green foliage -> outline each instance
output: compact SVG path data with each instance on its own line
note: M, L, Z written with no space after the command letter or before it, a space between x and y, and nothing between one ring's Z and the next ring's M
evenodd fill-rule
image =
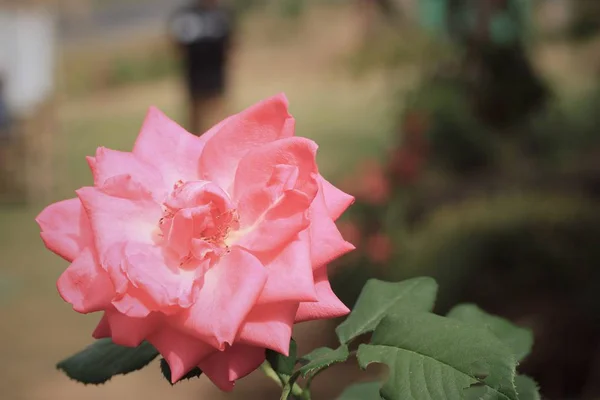
M467 0L452 1L448 0L420 0L419 5L419 22L424 29L436 35L444 37L449 35L458 40L466 42L468 38L479 33L479 20L485 9L481 8L488 6L486 2L475 2ZM506 6L497 10L490 15L489 30L489 37L494 44L501 45L511 44L520 41L527 35L529 28L531 4L529 0L506 0Z
M336 331L341 343L347 343L358 336L374 330L379 322L387 315L401 314L407 309L415 309L423 311L432 311L437 291L437 284L432 278L415 278L406 281L395 283L381 281L373 279L368 281L358 299L353 311L344 322L337 327Z
M282 400L291 398L310 399L310 386L313 378L325 369L335 364L344 362L352 355L356 356L359 366L365 370L372 363L388 365L389 375L382 387L378 381L351 386L341 394L340 400L363 399L403 400L408 399L429 400L446 398L472 400L498 399L503 400L536 399L537 389L536 384L525 377L517 377L516 364L528 355L532 346L532 335L528 330L517 327L499 317L488 314L475 305L465 304L457 306L445 317L432 313L437 291L437 284L432 278L416 278L394 284L371 279L364 287L352 312L336 331L342 344L338 349L320 348L300 358L298 363L275 353L268 359L283 383ZM353 340L368 332L373 332L368 343L360 344L357 351L349 352L348 347ZM303 389L296 384L300 376L307 379Z
M425 274L434 277L445 289L436 303L446 310L456 303L465 289L482 283L473 278L479 274L494 268L501 269L504 282L513 282L521 293L539 286L541 280L555 290L564 290L577 284L577 271L567 267L575 260L591 264L600 257L593 240L600 232L600 215L593 205L580 199L561 196L535 195L525 195L519 191L490 198L482 198L440 208L429 214L404 242L404 252L399 262L403 267L394 270L393 279L404 279L417 275ZM496 284L492 287L486 286L485 292L498 294L506 289ZM576 296L593 296L577 288Z
M279 0L278 4L281 15L288 18L296 18L300 16L304 11L306 5L304 0Z
M471 304L464 304L454 307L446 316L468 323L478 326L486 326L497 337L513 350L513 354L520 363L531 351L533 343L533 335L530 330L518 327L502 318L488 314L475 305Z
M379 391L381 386L379 382L366 382L352 385L345 389L342 393L336 400L380 400L381 398Z
M335 364L345 362L349 356L348 346L343 345L334 350L326 347L316 349L299 359L298 362L301 366L297 371L289 374L278 374L282 377L283 387L283 391L281 399L286 400L294 393L294 388L296 388L296 393L310 393L310 386L314 377L327 368ZM301 377L307 378L305 391L301 392L295 382Z
M600 8L597 1L593 0L572 0L574 15L571 19L571 25L567 32L571 39L584 41L594 38L600 30Z
M101 384L106 382L116 375L126 374L140 369L144 367L157 357L158 352L151 344L144 342L139 346L135 348L120 346L115 344L109 339L100 339L80 352L58 363L57 368L61 370L70 378L85 384Z
M539 393L539 389L537 383L531 378L527 376L523 375L518 375L515 379L515 383L517 392L520 400L540 400L541 398Z
M172 385L175 384L171 382L172 375L169 365L165 359L160 359L160 368L163 375L168 382ZM176 382L175 383L181 382L183 380L189 380L198 377L202 376L202 372L197 366L191 370L185 375Z
M336 350L326 347L318 348L314 350L300 359L302 366L298 371L304 378L316 376L318 373L334 364L344 362L348 359L349 355L348 347L346 345L342 345Z
M433 399L446 398L461 399L466 398L465 389L475 385L480 386L499 399L517 399L514 383L516 361L509 348L492 334L488 329L480 328L451 319L424 312L414 312L386 316L377 327L370 344L359 346L358 357L360 367L365 368L372 363L385 363L390 369L389 379L381 389L381 396L387 400L412 398L421 399Z
M297 347L296 343L293 339L290 342L289 353L288 357L284 355L269 349L266 352L266 360L270 365L273 370L277 373L281 380L281 382L285 384L289 379L293 372L297 359Z

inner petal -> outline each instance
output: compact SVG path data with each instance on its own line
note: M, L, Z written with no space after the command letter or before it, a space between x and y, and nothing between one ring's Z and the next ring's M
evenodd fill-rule
M238 217L231 201L226 193L217 186L209 182L203 181L195 181L197 182L177 183L163 205L164 213L159 223L165 249L169 253L179 261L179 266L187 269L200 267L200 263L205 268L211 266L228 251L226 240L231 231L238 228Z

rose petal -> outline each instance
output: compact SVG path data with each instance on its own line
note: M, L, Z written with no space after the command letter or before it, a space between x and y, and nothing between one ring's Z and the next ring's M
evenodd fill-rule
M109 322L105 312L102 317L94 331L92 335L92 337L96 339L109 338L111 337L111 332Z
M235 381L244 377L256 370L265 360L265 348L240 345L235 345L222 352L217 352L211 355L200 362L198 366L209 379L223 391L230 391L234 388Z
M337 297L331 288L327 275L327 268L321 268L313 272L315 275L315 283L319 302L300 303L300 305L295 319L297 323L311 320L328 319L335 318L347 315L350 311Z
M298 302L315 301L317 300L310 256L310 241L308 235L308 230L304 230L299 234L297 238L283 248L283 250L276 251L270 254L256 254L265 266L268 272L268 277L264 288L257 302L259 304L287 302Z
M171 188L164 183L159 172L153 165L138 158L133 153L116 151L100 147L97 150L94 162L90 164L93 172L95 185L97 187L102 188L108 179L118 176L127 174L136 182L146 189L152 192L154 198L160 202L162 202Z
M105 309L110 303L111 299L116 295L112 283L107 274L97 263L90 248L86 247L81 253L63 273L58 280L57 285L58 290L61 296L64 300L72 305L74 310L81 313L89 313Z
M181 379L186 374L195 367L208 355L216 351L216 349L201 341L183 333L165 324L161 329L150 335L147 339L160 353L165 359L169 365L171 372L171 382L174 383Z
M206 139L199 138L188 132L156 108L150 107L140 133L133 148L133 154L141 160L151 164L160 172L163 181L169 188L179 180L188 181L199 179L198 166L199 159Z
M160 308L152 304L142 292L131 287L127 287L128 291L112 301L112 305L122 314L134 318L143 318L148 316L153 310L155 311Z
M182 208L193 207L199 205L206 205L212 203L220 209L225 210L233 207L228 195L219 187L212 182L204 181L195 181L193 182L188 182L178 186L167 199L165 203L168 207L176 210Z
M159 205L149 198L144 197L135 200L120 198L108 195L96 188L85 187L78 190L77 193L89 216L100 263L105 266L105 257L114 245L128 242L153 244L153 239L158 227L158 222L162 215L162 211Z
M120 345L130 347L137 347L148 337L160 327L163 317L159 314L153 313L143 318L134 318L124 315L118 311L113 309L109 309L104 313L110 328L110 335L114 343Z
M252 252L271 252L289 245L297 236L300 232L304 230L310 225L310 221L307 217L307 209L310 204L310 199L303 193L295 190L291 190L284 193L280 200L256 221L255 225L239 231L232 232L226 242L245 248Z
M191 306L193 299L193 289L196 277L194 271L182 269L175 266L169 266L160 248L155 246L132 243L128 243L125 248L123 264L123 271L127 276L132 285L148 297L150 301L162 311L167 311L169 307L176 306L186 308Z
M198 293L193 305L178 319L187 332L219 349L224 349L225 343L232 344L241 325L248 314L253 307L265 284L267 277L267 273L264 267L253 255L238 247L233 247L230 253L221 258L220 262L204 274L204 284Z
M165 234L165 243L168 243L169 249L176 253L177 257L181 259L189 255L192 247L192 241L194 230L194 216L190 209L182 209L175 214L171 221L169 221L168 230ZM208 211L202 214L209 214Z
M329 215L335 222L341 215L354 201L354 197L344 192L336 187L319 175L318 181L320 181L323 194L326 205L329 212Z
M238 210L242 227L253 225L286 191L296 190L305 194L311 202L318 190L316 178L318 174L316 159L317 144L305 138L291 137L266 144L248 152L239 163L235 178L232 196L234 203L238 204Z
M47 248L71 263L82 252L84 248L93 244L92 233L87 214L78 198L73 198L55 203L47 207L36 217L36 221L41 229L41 236Z
M347 253L355 248L351 243L345 241L334 222L329 215L329 212L326 206L321 184L319 184L320 190L310 208L310 218L311 222L310 227L311 257L313 268L320 268L342 255Z
M250 149L282 138L294 136L294 120L288 112L288 103L285 95L281 94L265 100L229 118L207 142L200 160L200 169L203 179L214 182L228 192L234 179L239 162Z
M256 306L247 317L235 342L259 347L271 349L287 356L289 351L289 345L292 334L292 328L298 308L298 303L281 303Z

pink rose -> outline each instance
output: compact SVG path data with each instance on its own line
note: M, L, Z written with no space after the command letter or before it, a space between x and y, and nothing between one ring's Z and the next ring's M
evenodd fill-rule
M58 280L57 287L64 300L80 313L103 311L104 315L94 333L95 338L111 337L116 344L135 347L145 340L153 344L170 365L174 383L197 365L222 390L232 390L235 381L256 369L265 360L265 348L287 354L293 324L302 321L339 317L350 312L331 290L325 264L354 248L340 234L334 222L352 202L353 198L333 186L319 174L315 159L317 145L311 140L294 136L295 126L285 95L278 95L226 119L200 137L191 135L156 109L151 108L131 153L101 148L88 161L94 176L94 186L78 189L76 198L56 203L46 208L37 218L43 240L48 248L72 263Z

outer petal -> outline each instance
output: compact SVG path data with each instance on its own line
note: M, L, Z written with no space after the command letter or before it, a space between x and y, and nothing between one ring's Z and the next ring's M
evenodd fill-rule
M112 308L107 310L105 314L110 330L110 335L114 343L124 346L133 347L137 347L149 336L158 329L162 321L162 316L158 314L151 314L143 318L135 318L129 317Z
M267 272L260 262L252 255L239 247L233 247L230 252L220 260L218 264L209 270L204 277L204 284L198 293L193 305L178 318L177 322L182 324L187 332L217 348L224 349L226 343L232 344L242 323L254 305L264 286L267 278Z
M115 291L111 281L106 272L97 263L90 248L89 247L84 249L81 253L67 269L63 273L58 280L57 285L58 290L62 298L67 302L73 305L74 310L81 313L89 313L102 310L109 306L112 299L115 295Z
M356 248L350 243L345 241L330 216L325 201L323 193L320 184L320 189L310 208L310 218L311 222L310 227L311 253L311 257L313 268L320 268L338 257Z
M90 218L100 263L105 266L105 257L113 246L122 243L128 243L132 242L153 244L153 235L157 232L158 222L162 215L162 211L159 205L149 198L143 197L136 199L128 199L111 196L95 188L85 187L76 191Z
M134 146L133 153L140 159L155 166L159 170L165 185L170 186L180 180L187 181L199 179L198 162L206 139L199 138L191 134L177 124L156 108L152 107L149 110L140 133Z
M317 179L319 179L323 193L324 199L330 216L335 222L342 214L354 201L354 197L344 192L333 185L321 176Z
M294 120L288 112L288 103L285 95L281 94L265 100L229 118L207 142L200 160L200 169L203 179L215 182L227 191L232 184L239 162L244 156L248 150L282 138L293 136L294 132Z
M102 317L94 331L92 335L93 338L98 339L107 338L111 337L111 332L109 322L105 312Z
M264 288L258 300L258 304L289 302L298 302L317 301L311 262L310 257L310 241L307 229L299 234L297 238L288 245L282 250L274 252L271 254L258 254L259 259L263 262L268 272L268 277Z
M71 263L82 252L84 248L93 244L91 229L89 221L81 202L78 198L75 198L55 203L47 207L37 216L36 221L41 229L41 236L47 248Z
M296 322L301 322L313 320L337 318L348 314L350 311L337 297L332 290L328 280L326 268L321 268L314 272L318 298L319 302L301 303L296 316Z
M148 316L153 310L157 310L159 308L151 302L144 293L128 284L128 287L126 288L127 292L120 295L111 302L118 312L132 318L143 318ZM115 273L121 273L119 271Z
M289 345L292 334L292 328L298 308L298 303L281 303L277 304L262 305L255 307L248 316L235 342L238 343L271 349L285 355L288 355L289 349Z
M253 224L258 219L287 191L296 190L305 194L311 202L318 190L317 182L318 172L316 161L316 153L318 146L312 140L296 137L279 140L266 144L249 152L239 163L233 188L233 200L238 206L241 226L247 226Z
M175 329L167 325L158 330L146 339L156 348L169 364L172 375L172 383L175 383L196 366L206 357L217 350L203 342L190 336L186 335Z
M213 354L202 361L198 365L205 375L223 391L232 391L236 380L241 379L257 369L265 360L265 348L240 345L236 344L223 352L218 352Z
M171 187L167 186L164 182L159 172L153 165L142 160L129 152L121 152L100 147L97 150L93 163L89 161L94 177L95 186L100 188L104 185L106 181L113 177L125 174L129 174L134 181L153 193L155 199L159 201L163 201Z

